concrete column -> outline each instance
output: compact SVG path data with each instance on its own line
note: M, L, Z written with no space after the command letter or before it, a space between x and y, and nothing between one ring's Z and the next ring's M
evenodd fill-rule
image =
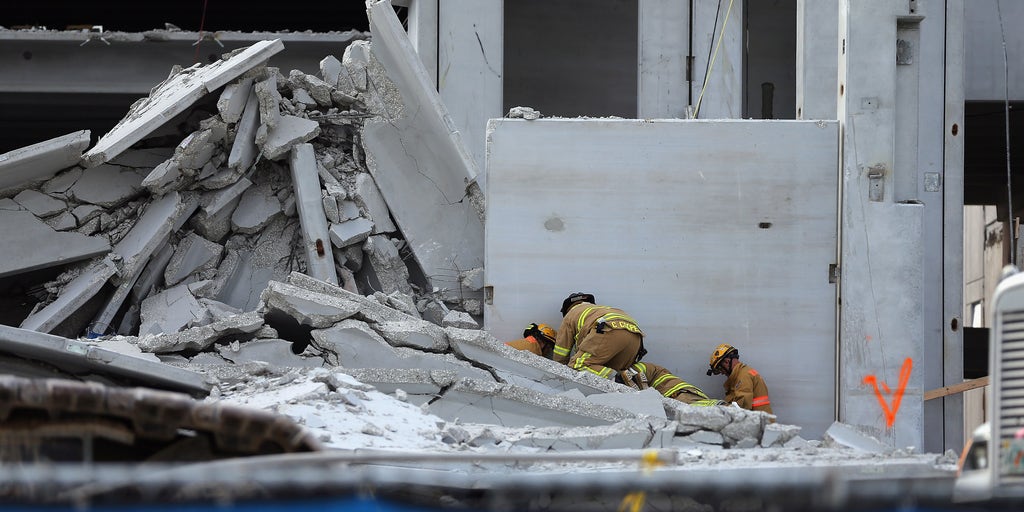
M409 36L412 43L435 87L437 87L438 49L438 0L409 0L407 21Z
M841 304L839 362L839 420L850 423L895 447L923 446L923 393L926 364L924 357L923 235L924 227L924 205L896 201L896 175L917 170L896 167L897 126L905 122L895 104L897 96L897 27L909 15L908 4L881 0L841 0L839 6L839 83L837 112L842 131L841 256Z
M796 114L796 119L836 119L837 74L838 38L838 0L797 0Z
M690 84L686 73L689 38L689 1L669 0L638 0L638 94L637 117L642 119L665 118L685 118L686 107L689 103Z
M462 138L480 171L484 168L485 134L488 119L502 117L503 65L503 1L481 2L477 0L441 0L439 5L438 44L438 89L455 125L463 134Z

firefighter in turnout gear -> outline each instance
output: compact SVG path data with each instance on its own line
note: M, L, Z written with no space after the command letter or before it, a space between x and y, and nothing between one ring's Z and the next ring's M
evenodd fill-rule
M643 333L634 319L620 309L607 306L596 305L594 295L577 291L565 299L561 309L563 320L557 332L553 358L555 362L566 364L577 371L586 371L607 379L620 377L616 372L623 372L640 359L646 353L642 343Z
M706 406L725 405L723 401L710 398L699 388L684 381L670 372L667 368L652 363L636 362L624 374L630 376L632 383L627 382L626 384L640 390L650 387L654 388L665 397L675 399L691 405L700 406Z
M546 324L531 323L526 328L523 334L524 338L517 340L506 342L507 345L519 350L525 350L549 359L553 358L553 350L555 345L556 331Z
M755 369L739 361L738 350L729 344L720 344L711 355L707 375L718 374L728 375L724 387L726 393L725 402L734 402L742 408L774 414L771 407L768 390L764 380Z

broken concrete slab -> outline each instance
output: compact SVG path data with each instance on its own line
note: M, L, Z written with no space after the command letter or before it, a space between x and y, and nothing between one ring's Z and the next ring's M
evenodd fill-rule
M449 387L458 379L456 372L448 370L396 369L352 369L347 368L338 370L355 378L361 383L372 386L383 393L395 395L402 391L406 396L408 403L420 406L439 396L442 389Z
M335 248L344 248L350 245L364 241L373 232L374 224L370 220L362 218L357 218L339 223L331 224L329 229L330 239Z
M229 186L204 195L201 203L200 210L207 216L213 217L219 215L225 210L230 208L232 212L240 200L243 193L254 184L247 178L240 178L236 182Z
M193 233L188 233L179 243L164 271L164 286L173 286L179 283L189 276L197 272L209 271L215 268L220 262L224 249L222 245L212 242Z
M450 310L444 317L442 321L442 327L451 327L465 329L479 329L479 324L467 313L462 311Z
M41 191L47 194L56 195L67 198L66 193L77 180L81 178L83 171L82 167L75 166L60 172L57 175L43 183Z
M196 320L203 317L203 309L187 285L177 285L143 299L141 306L141 323L138 335L141 336L176 333L189 326Z
M288 80L293 90L302 90L307 92L315 101L319 106L328 107L332 107L332 100L331 95L333 87L314 75L308 75L299 70L290 70Z
M587 395L586 399L595 403L627 410L637 414L649 416L662 419L666 419L665 409L662 403L663 398L659 392L653 388L648 388L642 391L619 393L604 393Z
M173 334L144 336L139 338L138 346L145 351L160 354L160 353L177 352L188 350L195 351L200 351L205 349L221 338L232 335L254 333L264 326L264 321L262 315L253 311L241 314L203 326L193 327Z
M282 204L268 184L246 189L242 196L231 217L232 228L237 233L255 233L260 231L264 228L273 220L275 216L282 213Z
M372 324L373 329L382 335L391 345L408 347L432 351L446 351L450 347L444 330L436 325L427 321L410 319L403 321L385 321Z
M142 175L152 169L172 156L174 151L174 147L157 147L153 148L138 148L125 150L117 157L110 161L111 164L134 169Z
M311 368L323 366L324 360L320 357L306 357L292 352L293 343L282 339L259 339L249 341L245 343L232 344L227 346L218 346L217 350L221 357L235 364L260 361L268 363L276 367L296 367Z
M161 389L187 392L194 395L207 395L212 387L201 374L146 359L106 349L96 345L24 329L0 325L0 352L5 352L29 359L41 361L79 375L88 372L101 375L125 378L140 384Z
M5 257L0 260L0 277L17 274L37 269L62 265L104 254L110 251L110 246L106 238L89 236L72 232L57 232L28 211L1 209L0 214L0 239L4 240Z
M120 205L139 195L142 190L143 177L133 169L111 164L104 164L93 168L83 174L68 191L71 197L78 201L101 206L105 208L112 208Z
M287 284L312 292L325 295L348 302L352 302L358 305L357 318L376 324L392 321L403 322L418 319L389 307L384 306L376 300L324 282L298 272L293 272L287 276Z
M389 2L375 2L367 8L373 42L367 71L376 91L385 91L387 97L368 107L375 116L364 121L362 138L368 168L385 199L413 254L433 287L458 291L458 273L460 269L469 269L483 266L483 222L469 198L468 185L478 176L475 163L438 94ZM346 48L346 56L352 58L359 41Z
M194 196L184 196L176 192L172 192L148 204L146 210L124 238L114 246L113 251L122 257L120 274L113 279L116 285L126 281L134 281L154 251L166 242L171 232L180 227L180 223L187 219L198 206L198 199Z
M52 217L45 219L44 222L53 229L59 231L67 231L76 228L78 224L76 219L69 211L63 211Z
M20 328L47 333L51 332L99 292L102 287L116 272L116 268L107 258L100 262L92 265L65 286L58 298L43 308L31 314L21 322Z
M259 101L254 87L249 92L242 116L236 127L236 134L228 158L228 168L238 171L245 171L251 167L260 153L256 143L256 137L260 124L260 110Z
M293 264L293 242L298 235L298 224L293 220L278 215L276 220L256 235L231 237L225 244L225 257L218 269L214 287L217 291L215 299L243 311L251 311L258 306L261 294L271 280L284 281L295 268Z
M493 381L493 377L485 371L457 358L450 354L435 354L407 348L392 346L364 322L349 319L342 321L327 329L319 329L312 331L312 346L321 351L328 364L349 368L408 369L453 371L460 377Z
M256 83L254 88L259 104L260 123L264 131L276 127L281 115L280 108L281 96L278 90L277 83L278 74L276 69L268 69L266 78ZM258 134L256 140L258 145L262 145L261 137Z
M548 394L516 386L471 379L461 379L445 390L440 398L427 406L425 410L449 421L455 421L524 427L609 425L632 416L632 413L620 409Z
M318 122L296 116L282 115L276 125L266 130L266 135L261 142L260 132L257 133L257 145L260 145L263 156L268 159L273 160L284 156L296 145L307 142L317 137L320 133L320 128Z
M389 233L397 230L392 220L390 211L371 174L361 173L356 176L354 194L354 201L367 212L373 224L373 234Z
M375 291L382 291L387 294L397 291L410 296L412 291L409 281L409 273L395 243L387 235L375 235L367 238L363 245L363 249L367 257L362 270L368 277L368 286Z
M332 284L339 284L333 254L329 246L329 240L332 235L330 231L322 204L320 180L313 146L305 143L297 145L292 149L290 163L293 186L295 192L297 209L302 230L307 262L307 272L313 277Z
M222 92L217 102L217 108L221 118L225 122L231 124L236 123L240 120L252 87L253 78L244 78L235 83L228 84Z
M173 254L174 249L169 243L165 243L154 252L149 261L144 268L132 289L131 298L136 305L140 304L143 299L151 294L163 277L163 273Z
M334 296L314 292L285 283L274 281L270 281L262 292L261 300L265 314L277 310L293 318L302 325L320 329L326 328L353 316L360 310L360 303Z
M626 419L611 425L566 428L562 427L544 427L526 430L514 430L502 433L502 439L514 446L537 448L545 452L563 452L614 449L665 448L671 443L671 436L675 432L671 427L658 429L652 434L652 425L639 419Z
M90 141L90 130L81 130L8 152L0 155L0 192L24 186L36 181L46 179L77 163Z
M40 218L44 218L52 216L59 212L64 211L67 207L67 203L43 193L31 189L27 189L17 194L13 199L24 208Z
M269 41L261 41L222 60L206 66L193 66L175 74L153 89L149 96L133 104L128 115L98 141L96 145L82 156L82 164L87 167L92 167L111 160L161 126L170 119L183 112L202 97L218 89L247 71L266 62L269 58L285 48L280 39Z

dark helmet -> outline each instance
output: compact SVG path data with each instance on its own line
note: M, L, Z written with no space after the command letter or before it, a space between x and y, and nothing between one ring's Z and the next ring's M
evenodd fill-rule
M595 298L593 294L582 292L574 292L567 297L562 303L561 312L562 316L564 317L570 308L576 303L583 302L595 303Z

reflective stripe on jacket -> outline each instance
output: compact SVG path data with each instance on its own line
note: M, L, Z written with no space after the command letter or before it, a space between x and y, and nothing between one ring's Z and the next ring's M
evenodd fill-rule
M599 323L603 323L605 329L624 329L642 336L644 335L634 319L618 308L596 305L585 302L581 302L574 305L566 314L558 330L554 351L553 360L566 365L569 361L569 357L577 343L598 326Z
M751 410L761 411L773 414L767 386L764 380L757 371L736 359L731 372L724 385L726 395L725 402L736 402L740 407Z

